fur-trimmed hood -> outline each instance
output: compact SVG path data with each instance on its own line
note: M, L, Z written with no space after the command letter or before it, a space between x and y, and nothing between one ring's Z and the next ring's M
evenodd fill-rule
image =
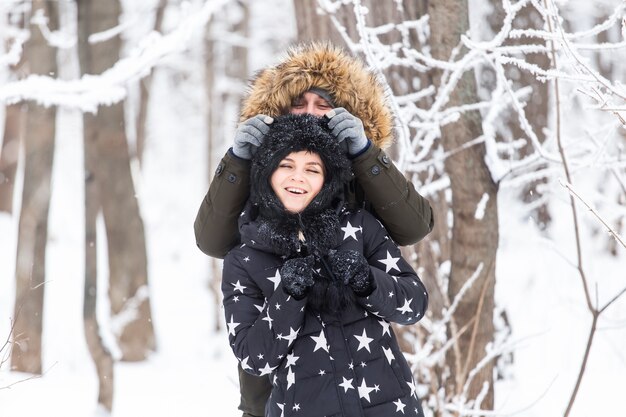
M339 227L338 214L343 205L344 186L352 177L349 160L327 128L325 119L306 114L301 115L287 114L276 118L252 159L250 178L251 187L249 204L247 211L251 218L239 225L242 239L247 235L256 234L253 239L264 243L275 253L288 256L292 256L301 249L302 243L299 238L299 231L305 234L307 251L321 257L337 243L336 238ZM301 213L288 213L272 189L270 180L273 172L290 152L307 151L318 154L324 166L324 183L321 190Z
M385 148L393 142L393 119L382 84L378 81L377 76L366 68L360 60L349 55L342 49L329 43L307 43L291 48L284 59L276 65L262 70L255 76L243 103L240 120L243 121L258 114L264 114L274 117L286 113L294 99L313 87L324 89L331 94L336 107L343 107L351 113L361 119L364 125L366 136L378 147Z

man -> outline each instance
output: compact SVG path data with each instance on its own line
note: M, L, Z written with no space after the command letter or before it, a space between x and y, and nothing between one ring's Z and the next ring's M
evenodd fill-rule
M380 220L398 245L415 244L432 230L433 216L429 202L417 193L412 183L406 180L383 150L393 142L393 119L385 98L384 90L374 74L367 70L359 60L346 54L343 50L328 44L313 43L293 48L281 62L260 72L252 82L242 106L240 122L233 144L218 166L206 196L202 202L194 224L197 245L206 255L222 258L239 242L238 219L249 196L250 188L250 160L276 116L288 113L307 113L327 118L333 136L341 143L351 161L354 178L344 192L350 207L364 207ZM266 377L254 377L240 370L241 408L244 417L262 416L271 387Z

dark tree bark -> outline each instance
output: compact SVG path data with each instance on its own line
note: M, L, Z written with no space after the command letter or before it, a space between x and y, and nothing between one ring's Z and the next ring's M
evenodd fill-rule
M109 295L113 320L119 327L116 331L123 360L134 361L143 360L156 346L151 316L148 289L147 262L144 228L137 201L130 168L130 158L125 131L123 102L108 106L100 106L96 114L84 116L86 147L93 146L97 157L90 173L97 185L106 228L109 270ZM100 43L88 44L88 36L117 26L121 7L118 0L97 1L93 0L78 0L81 49L79 53L82 74L99 74L111 67L119 60L121 41L119 35Z
M42 341L43 311L48 215L50 200L50 185L54 151L56 108L42 106L29 101L26 105L27 110L24 143L25 158L23 191L19 225L16 265L16 282L15 325L14 330L15 342L12 347L11 366L13 370L38 374L42 373ZM30 37L25 46L24 53L31 74L53 75L57 73L56 58L56 49L49 45L37 26L30 24ZM32 5L33 13L41 9L49 20L48 25L53 30L58 27L58 6L56 2L37 0Z
M494 332L493 319L494 304L495 262L498 238L497 188L484 161L485 149L483 145L473 146L446 159L445 167L451 182L453 223L451 243L451 268L448 293L450 299L454 299L463 285L482 265L482 269L475 283L463 298L454 318L457 329L469 326L459 339L458 350L451 350L447 361L453 371L449 386L449 392L460 393L469 373L484 356L487 344L493 341ZM468 5L466 0L442 0L437 2L429 2L432 53L434 58L447 61L453 49L459 45L461 35L469 30ZM450 151L477 137L482 135L481 117L477 111L463 114L460 120L442 128L442 138L444 149ZM475 74L467 71L451 95L449 105L456 106L477 101ZM480 370L470 386L469 398L476 398L485 382L489 383L489 391L482 404L482 409L492 409L494 401L493 390L493 361ZM482 219L475 215L479 202L484 198L488 198ZM441 73L434 73L434 80L436 85L441 83Z

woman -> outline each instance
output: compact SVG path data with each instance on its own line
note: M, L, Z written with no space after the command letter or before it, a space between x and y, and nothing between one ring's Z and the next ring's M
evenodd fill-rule
M268 375L272 383L272 392L265 409L265 416L350 416L423 416L410 369L400 351L389 322L413 324L424 315L428 299L426 290L414 271L404 259L380 222L365 210L347 210L343 201L343 184L351 178L350 163L325 124L325 119L307 115L288 115L277 117L252 160L250 200L240 218L241 245L229 252L224 262L222 287L226 320L232 348L243 369L254 375Z

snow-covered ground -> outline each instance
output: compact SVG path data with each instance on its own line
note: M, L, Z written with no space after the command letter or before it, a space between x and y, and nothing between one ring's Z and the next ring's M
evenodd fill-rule
M168 76L167 70L157 70L150 111L149 134L143 169L136 171L137 192L145 224L148 246L151 306L159 350L143 363L116 363L114 417L239 416L236 362L228 346L226 332L214 332L215 322L224 320L208 288L211 260L196 249L192 224L207 187L204 94L198 73L189 79ZM511 379L498 383L496 393L498 415L541 417L562 416L578 375L591 323L579 275L573 266L575 251L570 208L562 185L552 182L550 204L553 222L547 232L538 231L517 197L517 190L499 190L500 244L497 261L497 303L506 309L516 343ZM83 270L82 167L81 120L75 112L59 112L47 263L44 327L44 376L3 388L30 376L8 372L8 363L0 369L0 417L91 416L96 412L97 380L84 340L82 321ZM572 417L622 417L626 414L621 401L626 381L626 295L603 313ZM605 253L606 235L603 231L591 237L589 225L598 224L586 210L579 209L585 240L583 248L585 266L594 302L597 290L600 306L626 286L626 251L620 247L617 259ZM13 315L16 219L0 214L0 347L9 331L10 320Z

